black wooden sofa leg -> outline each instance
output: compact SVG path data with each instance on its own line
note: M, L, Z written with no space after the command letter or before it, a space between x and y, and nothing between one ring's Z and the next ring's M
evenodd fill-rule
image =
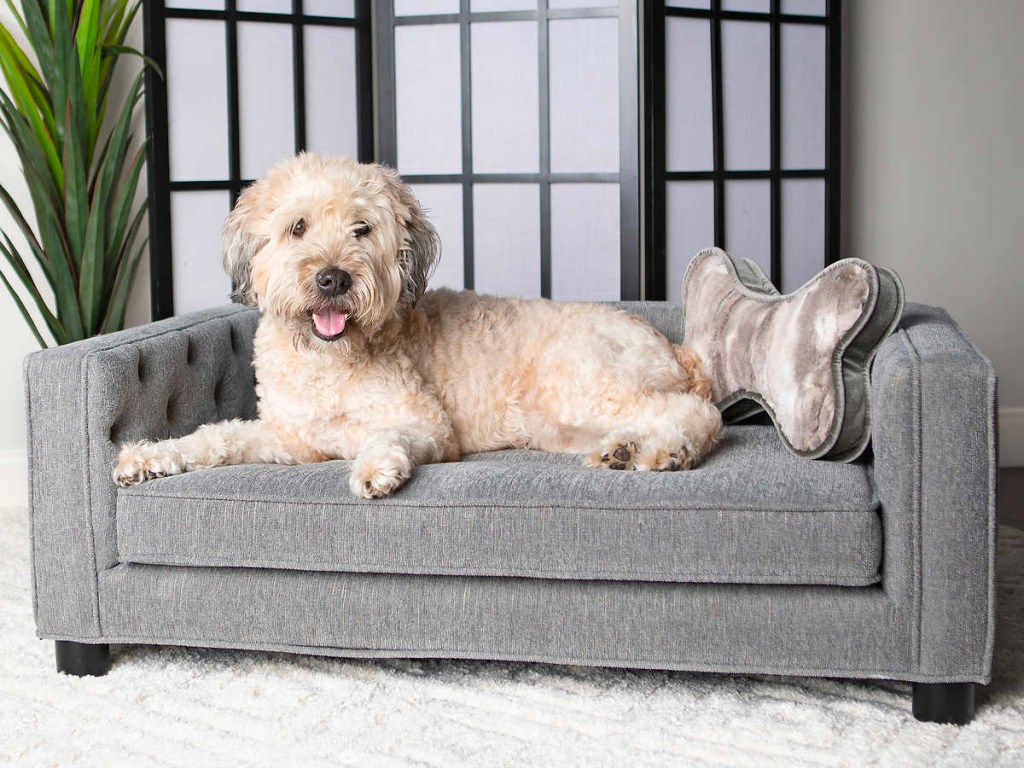
M912 713L918 721L965 725L973 719L975 712L975 683L914 683Z
M55 641L56 663L58 672L76 676L103 676L110 670L110 650L108 644L89 644L66 641Z

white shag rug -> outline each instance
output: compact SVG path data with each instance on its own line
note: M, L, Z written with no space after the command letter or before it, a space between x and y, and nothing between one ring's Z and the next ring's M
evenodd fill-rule
M877 766L939 768L1024 766L1024 532L1003 527L998 565L998 632L992 685L979 690L977 719L966 728L921 723L912 719L909 684L616 670L561 666L459 661L354 661L253 652L115 645L113 670L103 678L73 678L55 673L53 643L35 638L31 610L26 510L0 509L0 766L34 766L352 766L516 766L596 767L601 766Z

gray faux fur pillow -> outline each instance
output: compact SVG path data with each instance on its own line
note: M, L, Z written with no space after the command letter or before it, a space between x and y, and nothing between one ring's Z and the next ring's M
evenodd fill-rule
M716 247L699 252L688 268L683 286L684 342L702 357L712 384L712 398L731 422L763 408L769 413L786 447L799 457L853 461L863 452L870 438L869 367L879 344L894 330L902 314L904 299L903 286L896 272L854 258L832 264L791 295L780 295L758 266L752 261L735 259Z

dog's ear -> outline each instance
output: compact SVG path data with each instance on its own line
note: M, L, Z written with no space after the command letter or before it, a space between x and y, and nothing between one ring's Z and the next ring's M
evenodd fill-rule
M225 224L222 239L223 267L232 280L233 288L230 297L232 301L254 307L258 304L251 280L251 260L268 241L265 237L258 236L254 231L255 223L263 206L264 182L256 182L243 191Z
M438 260L440 253L440 239L436 230L422 212L416 202L417 214L407 227L408 235L407 247L402 250L405 279L403 289L403 299L409 306L416 304L426 290L428 280Z
M440 239L437 232L424 213L417 199L408 186L396 178L398 188L397 196L409 213L405 225L406 235L400 248L399 257L403 273L403 283L401 303L406 306L414 306L426 290L427 283L440 255Z

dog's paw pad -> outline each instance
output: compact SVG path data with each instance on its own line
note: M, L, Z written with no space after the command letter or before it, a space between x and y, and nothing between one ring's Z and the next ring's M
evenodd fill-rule
M653 469L656 471L677 471L690 469L695 463L691 451L684 446L672 452L659 453L658 459Z
M642 452L635 460L636 469L642 471L671 472L691 469L696 463L696 458L692 449L687 446L681 446L670 448L651 448Z
M697 457L691 450L684 446L676 453L673 456L680 466L676 468L686 470L692 468L697 462Z
M635 469L635 459L637 451L637 445L631 441L627 443L619 443L614 448L607 452L601 454L597 465L610 469L619 470L630 470Z

